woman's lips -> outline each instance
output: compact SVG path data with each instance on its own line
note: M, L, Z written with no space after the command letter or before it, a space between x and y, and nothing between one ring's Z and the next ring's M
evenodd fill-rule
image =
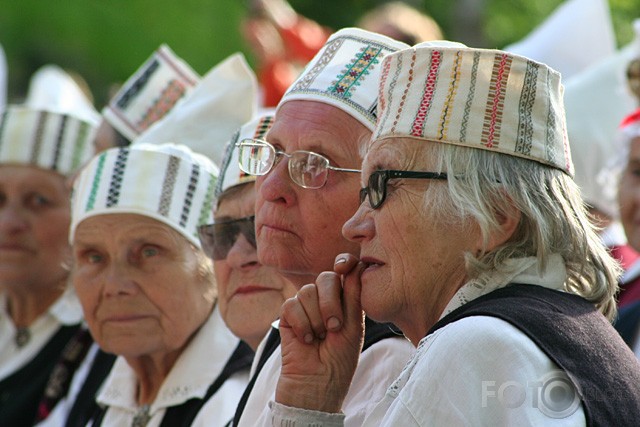
M236 290L233 295L245 295L259 293L261 292L274 291L274 289L261 286L252 285L248 285L246 286L242 286L237 289Z
M363 272L369 272L385 265L385 263L375 258L371 257L363 257L359 260L366 266Z

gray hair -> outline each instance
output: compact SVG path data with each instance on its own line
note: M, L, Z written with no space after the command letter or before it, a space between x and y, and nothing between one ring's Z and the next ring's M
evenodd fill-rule
M543 271L552 253L562 255L567 271L565 290L583 297L591 302L610 320L616 315L617 282L621 271L619 265L610 255L597 234L595 226L590 222L578 188L574 181L562 171L542 164L508 155L471 148L446 144L433 144L429 162L434 171L446 171L450 177L447 186L429 186L431 210L436 205L436 216L463 223L473 219L477 223L486 245L490 233L500 227L500 217L506 215L514 208L521 212L521 219L514 233L509 240L491 251L479 254L466 254L466 265L468 277L472 279L484 272L502 270L505 260L536 256Z

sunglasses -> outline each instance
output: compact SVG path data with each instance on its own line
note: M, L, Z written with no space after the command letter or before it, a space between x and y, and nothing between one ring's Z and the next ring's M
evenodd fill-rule
M447 180L447 174L445 173L411 171L389 170L379 170L374 172L369 176L368 185L360 190L360 205L368 197L371 208L376 209L382 205L386 198L387 188L387 184L390 179L408 178L413 179L426 179Z
M204 251L207 255L214 260L222 260L226 259L229 252L237 240L240 234L256 249L255 222L255 216L252 215L247 217L219 222L203 225L198 227L198 235Z
M311 189L318 189L324 186L328 178L329 170L354 173L362 172L356 169L349 169L332 166L327 158L315 152L299 150L289 154L276 148L268 142L262 140L247 138L235 144L239 151L239 167L246 174L259 176L266 175L278 161L278 157L288 157L288 167L289 175L293 182L301 187Z

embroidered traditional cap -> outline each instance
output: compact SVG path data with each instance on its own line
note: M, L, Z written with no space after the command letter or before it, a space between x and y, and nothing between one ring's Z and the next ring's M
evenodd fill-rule
M239 153L236 147L236 143L246 138L264 139L266 134L273 124L274 118L272 111L256 117L252 120L241 127L232 137L226 146L219 177L215 192L215 198L219 197L224 191L231 187L242 184L255 181L257 176L247 174L241 171L239 167Z
M623 143L628 145L631 140L637 137L640 137L640 107L625 117L622 121L620 125L620 132L624 140Z
M164 223L178 231L197 247L201 247L197 232L197 226L213 222L212 210L213 196L218 169L206 156L193 152L186 146L168 143L159 145L145 144L107 150L92 159L75 180L72 202L72 218L70 232L70 241L72 241L77 227L83 220L98 215L121 213L133 213L153 218Z
M278 110L286 102L296 100L306 100L322 102L339 108L358 120L371 130L375 128L377 109L378 85L382 61L387 55L400 49L409 48L406 44L379 34L355 28L347 28L338 31L331 36L316 56L312 59L298 78L287 91L278 105Z
M156 143L172 142L186 145L194 151L206 155L217 164L221 163L225 144L237 129L252 118L257 108L257 80L242 54L235 53L211 69L188 97L164 117L133 141L134 144L139 142Z
M103 116L113 127L130 140L134 139L152 124L161 118L175 106L177 102L191 92L200 79L197 73L185 62L176 56L168 46L163 43L152 55L123 85L102 111Z
M408 137L471 147L503 153L532 160L552 166L572 175L573 167L569 149L559 73L543 64L504 51L459 47L435 46L427 42L390 55L384 61L380 85L380 116L372 140L376 141L391 137Z
M13 163L36 166L45 169L55 171L63 175L70 175L93 155L92 141L97 127L97 121L92 122L67 114L41 109L35 109L15 105L9 107L0 114L0 163Z

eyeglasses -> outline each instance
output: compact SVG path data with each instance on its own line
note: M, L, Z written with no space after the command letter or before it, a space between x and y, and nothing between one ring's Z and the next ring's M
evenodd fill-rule
M274 146L267 142L262 140L247 138L235 144L239 151L239 167L246 174L259 176L266 175L276 164L278 156L283 156L289 159L288 166L289 175L293 182L301 187L311 189L318 189L324 186L327 180L329 170L344 172L360 173L360 170L335 167L330 165L328 158L314 152L301 150L289 154L281 150L277 150Z
M388 170L379 170L374 172L369 176L368 185L360 190L360 204L362 204L368 195L370 205L372 209L377 209L382 205L386 198L387 183L389 179L405 178L422 179L428 179L447 180L447 174L443 173L412 171Z
M251 245L256 249L255 222L255 215L242 218L236 219L198 226L198 235L204 251L207 255L214 260L224 260L237 240L239 234L242 234Z

